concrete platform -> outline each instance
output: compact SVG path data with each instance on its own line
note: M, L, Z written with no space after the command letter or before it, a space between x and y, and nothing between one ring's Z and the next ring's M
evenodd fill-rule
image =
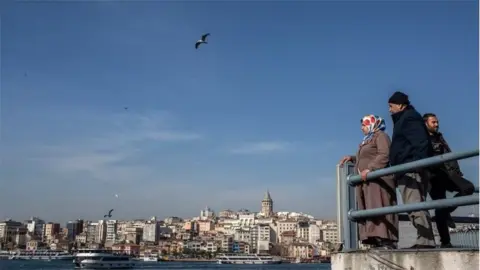
M399 249L397 250L362 250L348 251L332 254L331 261L331 269L334 270L444 270L479 270L479 250L471 249L422 249L418 250L412 249Z

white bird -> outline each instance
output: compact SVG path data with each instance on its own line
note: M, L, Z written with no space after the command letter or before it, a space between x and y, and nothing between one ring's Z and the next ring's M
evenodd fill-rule
M115 194L115 197L118 198L120 196L117 194Z
M197 50L200 45L201 44L203 43L208 44L206 40L206 39L210 34L211 33L207 33L203 35L202 35L201 39L200 39L195 43L195 47Z

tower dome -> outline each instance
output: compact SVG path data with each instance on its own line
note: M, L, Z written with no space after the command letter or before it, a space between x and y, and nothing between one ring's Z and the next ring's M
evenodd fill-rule
M261 213L266 217L269 217L273 215L273 201L270 194L268 190L267 190L263 199L261 203L262 203Z

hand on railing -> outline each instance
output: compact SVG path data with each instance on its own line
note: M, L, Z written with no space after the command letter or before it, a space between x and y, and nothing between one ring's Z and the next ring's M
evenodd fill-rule
M364 170L360 172L361 179L362 181L366 181L367 179L367 174L371 171L367 169Z
M340 161L339 164L342 165L347 162L353 162L353 160L352 156L347 156L343 157Z

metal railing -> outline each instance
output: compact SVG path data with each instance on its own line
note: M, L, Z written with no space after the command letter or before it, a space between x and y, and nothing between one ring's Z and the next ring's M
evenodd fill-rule
M356 219L374 217L394 213L402 213L415 211L445 208L479 204L478 188L476 188L477 194L459 197L415 203L363 210L356 210L355 186L363 181L355 171L353 163L346 163L342 165L337 165L337 209L338 229L339 238L343 245L344 250L354 249L358 249L358 240ZM440 164L448 161L464 159L480 155L478 148L477 150L455 153L450 153L400 165L387 168L372 172L367 175L367 181L388 175L409 172L419 168L422 168Z
M479 247L479 231L478 226L477 228L467 229L462 229L451 232L450 233L451 242L453 246L461 248L473 248L478 249Z

